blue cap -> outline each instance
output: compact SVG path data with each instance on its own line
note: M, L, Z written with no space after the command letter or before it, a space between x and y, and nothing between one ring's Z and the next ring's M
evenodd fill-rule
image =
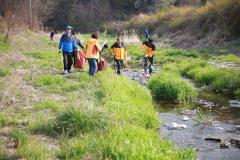
M73 29L69 24L68 26L67 24L66 29L68 29L72 30Z

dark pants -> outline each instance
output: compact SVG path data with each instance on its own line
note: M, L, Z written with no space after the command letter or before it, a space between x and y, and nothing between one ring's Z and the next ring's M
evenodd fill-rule
M152 69L153 61L153 57L145 57L144 70L145 73L147 73L147 69L149 69L149 74L152 74Z
M115 59L115 60L117 67L117 74L120 75L121 74L121 70L123 66L123 60L119 60Z
M88 58L87 61L88 59L89 67L89 75L94 76L97 70L97 60L93 58Z
M66 70L70 71L73 64L73 53L69 52L63 52L63 56L64 70Z

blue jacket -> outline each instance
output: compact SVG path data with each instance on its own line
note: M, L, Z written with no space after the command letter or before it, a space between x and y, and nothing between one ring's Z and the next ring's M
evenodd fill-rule
M74 50L78 49L77 45L74 39L73 35L68 36L66 33L64 34L63 34L59 42L59 51L61 48L63 52L67 52L70 53L74 52Z

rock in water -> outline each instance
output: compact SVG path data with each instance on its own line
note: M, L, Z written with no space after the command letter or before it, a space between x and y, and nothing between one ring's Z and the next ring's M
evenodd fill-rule
M190 119L190 118L186 116L183 116L182 120L185 121L191 120Z
M240 148L240 139L230 139L230 141L231 145L232 145L237 148Z
M229 100L230 107L240 108L240 100Z
M183 129L186 129L188 127L184 124L180 124L173 122L169 127L169 129L181 129L179 130Z

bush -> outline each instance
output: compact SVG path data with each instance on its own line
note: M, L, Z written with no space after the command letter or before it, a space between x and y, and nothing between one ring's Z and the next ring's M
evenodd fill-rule
M157 99L164 100L170 100L174 102L182 103L186 103L191 101L194 97L195 98L197 94L192 84L191 84L187 81L180 78L182 77L175 75L174 75L170 73L164 72L162 73L157 75L151 78L149 82L148 86L152 92L153 96Z
M60 114L56 119L56 129L59 133L63 133L68 135L73 136L79 133L85 133L93 131L96 131L104 129L108 129L110 125L110 118L108 113L103 110L90 108L85 109L75 108L71 108L66 111Z

